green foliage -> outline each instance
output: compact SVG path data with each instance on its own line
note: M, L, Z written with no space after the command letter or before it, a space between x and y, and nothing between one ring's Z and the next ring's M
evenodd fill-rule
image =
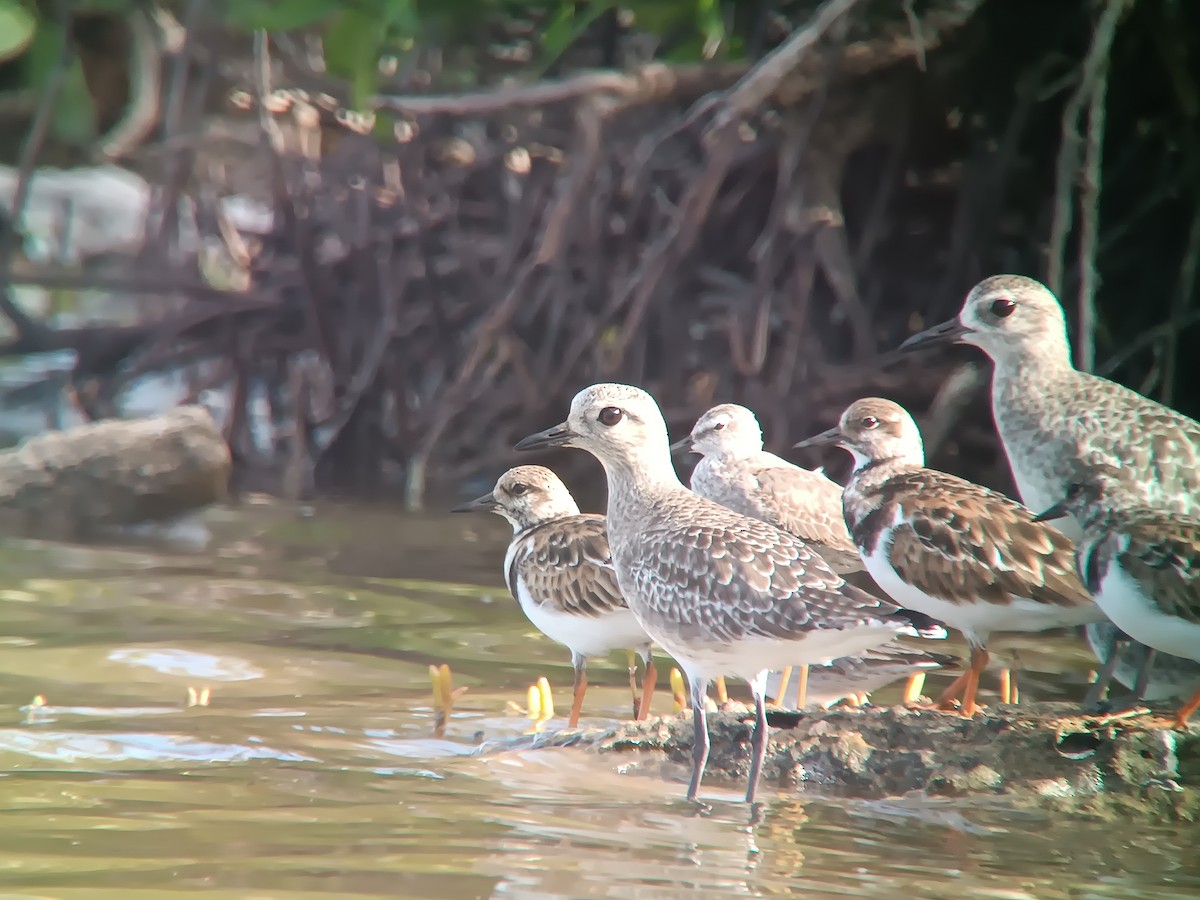
M458 55L461 70L442 73L452 82L477 83L480 67L472 62L515 20L533 23L530 77L537 77L558 59L602 16L617 8L632 19L634 29L658 35L669 47L666 58L679 62L734 55L741 49L738 39L727 32L726 15L739 0L238 0L225 6L225 25L234 32L316 30L322 35L327 72L350 85L350 105L361 110L380 87L382 58L402 58L424 45L437 45L444 50L469 51ZM55 50L60 41L62 24L38 14L49 6L32 0L0 0L0 61L21 57L26 86L41 91L57 60ZM95 108L78 61L67 71L57 105L51 134L59 141L82 143L95 138ZM78 0L71 7L77 13L129 16L139 9L138 0Z
M0 63L23 52L34 36L36 25L33 15L15 0L0 0Z

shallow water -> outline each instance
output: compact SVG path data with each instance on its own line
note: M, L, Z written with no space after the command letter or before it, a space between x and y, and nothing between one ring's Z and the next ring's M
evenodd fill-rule
M505 711L543 673L568 701L570 678L565 652L532 632L502 587L499 571L506 527L490 517L408 517L373 509L297 508L265 503L207 514L213 541L202 550L180 533L173 545L85 547L11 540L0 544L0 893L9 897L155 897L199 892L218 897L671 897L776 895L897 897L1086 898L1195 897L1200 891L1196 830L1173 824L1124 826L917 797L870 803L782 797L769 792L763 821L751 826L739 785L712 780L704 788L713 810L702 816L682 801L684 769L649 761L556 749L476 755L479 742L522 733L530 721ZM1078 691L1090 661L1080 639L1015 645L1024 666L1026 695L1060 696ZM630 699L620 654L594 670L584 716L598 725L627 714ZM446 661L467 688L443 738L435 738L427 666ZM189 690L212 693L209 706L187 706ZM669 712L670 698L660 690L655 709Z

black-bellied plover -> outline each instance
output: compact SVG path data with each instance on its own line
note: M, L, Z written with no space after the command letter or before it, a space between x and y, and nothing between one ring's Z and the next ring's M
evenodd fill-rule
M948 702L960 689L962 715L974 715L979 676L989 660L985 642L992 631L1038 631L1102 620L1103 615L1075 574L1072 542L1057 530L1033 521L1033 513L1002 494L925 466L921 434L909 413L893 401L869 397L850 404L835 427L796 446L839 445L854 456L854 470L843 494L845 518L871 576L897 602L935 617L963 632L971 647L971 667L941 699Z
M704 699L710 678L723 672L749 681L756 705L752 760L746 799L753 802L767 746L765 683L768 672L794 664L823 664L837 658L862 653L902 633L917 633L901 610L846 583L805 542L764 522L741 515L694 493L682 485L673 467L665 422L656 401L643 390L629 385L597 383L574 396L567 421L521 440L518 451L569 445L590 451L603 465L608 479L608 526L613 559L624 596L649 636L678 662L689 680L695 728L693 767L687 798L695 800L709 753Z
M928 652L892 642L858 656L837 659L824 666L810 666L805 689L800 691L798 681L791 682L796 688L784 685L781 673L770 673L767 682L767 696L777 704L786 708L812 706L827 708L840 701L869 694L903 678L916 679L906 691L905 702L914 702L917 698L914 693L926 674L962 662L952 655Z
M869 591L873 588L869 577L861 574L865 567L846 527L842 511L842 487L820 472L801 468L774 454L764 451L761 426L753 411L738 404L722 404L709 409L696 422L689 436L671 445L672 452L690 451L702 455L689 477L692 491L744 515L763 520L808 542L837 574L859 576L851 582ZM797 706L807 706L806 687L821 691L823 682L832 682L838 673L865 677L868 670L876 680L897 669L894 664L885 670L877 657L869 663L862 659L840 662L813 674L802 670L793 683L790 670L769 676L769 696L785 692L791 682L798 686ZM924 677L912 670L907 695L920 688ZM815 697L829 696L828 688Z
M806 540L839 575L861 571L864 567L843 520L841 505L842 487L821 473L802 468L764 450L761 428L752 410L736 404L721 404L710 409L699 418L688 437L671 446L673 452L688 450L703 456L691 472L690 483L692 490L741 514L762 520Z
M452 511L492 511L506 518L514 530L504 561L504 574L507 586L530 622L543 634L570 649L574 673L573 703L567 727L577 727L587 682L586 666L588 658L604 656L614 650L636 648L645 665L640 702L631 662L630 677L637 717L642 720L648 713L656 679L650 640L621 595L611 557L605 516L594 514L582 514L567 488L553 471L540 466L519 466L504 472L491 492Z
M1083 525L1083 534L1077 546L1076 561L1079 573L1098 605L1117 627L1149 649L1200 662L1200 517L1179 514L1147 504L1134 474L1099 461L1080 467L1062 499L1040 514L1038 519L1051 520L1070 514ZM1199 690L1177 711L1176 727L1185 728L1188 718L1200 705Z
M992 396L994 418L1023 504L1036 512L1061 500L1078 465L1094 459L1129 471L1145 500L1153 506L1193 515L1200 514L1200 423L1113 381L1074 369L1063 310L1056 297L1037 280L1017 275L997 275L983 280L971 290L956 318L907 338L900 348L906 351L944 342L969 343L982 349L995 361ZM1074 540L1082 533L1078 522L1064 519L1057 527Z
M1127 698L1114 697L1110 688L1107 702L1110 708L1121 709L1136 701L1158 702L1192 697L1200 688L1200 662L1154 651L1128 637L1110 621L1088 624L1085 629L1086 640L1102 667L1093 688L1095 693L1089 695L1088 704L1099 703L1104 690L1113 679L1134 692Z

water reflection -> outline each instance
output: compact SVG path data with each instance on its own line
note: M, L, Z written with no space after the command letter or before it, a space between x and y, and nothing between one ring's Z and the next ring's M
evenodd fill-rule
M436 572L491 584L505 537L479 531L465 544L454 521L389 518L385 512L324 510L312 518L266 504L209 517L214 544L202 554L178 549L73 547L27 542L0 544L0 610L6 623L0 674L0 893L7 897L156 897L168 890L227 896L662 898L709 896L1092 898L1193 897L1200 889L1194 830L1168 824L1138 827L1081 820L1058 820L988 805L909 797L874 803L771 797L754 824L737 784L706 784L706 812L682 801L685 767L666 761L548 749L479 754L480 745L523 733L529 723L504 711L540 673L562 689L571 677L562 649L537 638L499 586L483 589L436 583ZM1014 645L1027 667L1026 692L1075 690L1091 661L1078 640L1050 646ZM443 739L433 739L427 666L445 660L467 687ZM587 708L593 721L624 716L629 705L622 658L596 668ZM187 688L210 688L210 706L187 706Z

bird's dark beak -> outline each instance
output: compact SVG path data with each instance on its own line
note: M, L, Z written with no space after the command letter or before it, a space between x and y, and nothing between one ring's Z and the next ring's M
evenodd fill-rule
M839 445L843 442L843 438L839 428L835 427L827 430L807 439L800 441L792 446L796 449L820 446L834 446Z
M1033 522L1045 522L1063 518L1068 515L1066 507L1066 499L1055 504L1041 513L1033 517Z
M687 453L692 451L692 436L690 435L670 445L670 452L673 454Z
M525 437L514 446L514 450L521 451L569 446L570 441L579 436L569 428L565 422L550 428Z
M904 353L916 351L931 346L942 344L954 343L970 331L955 318L942 323L912 335L900 345L897 352Z
M493 493L489 492L483 496L457 506L450 510L451 513L486 511L490 512L499 509L499 504L495 498Z

